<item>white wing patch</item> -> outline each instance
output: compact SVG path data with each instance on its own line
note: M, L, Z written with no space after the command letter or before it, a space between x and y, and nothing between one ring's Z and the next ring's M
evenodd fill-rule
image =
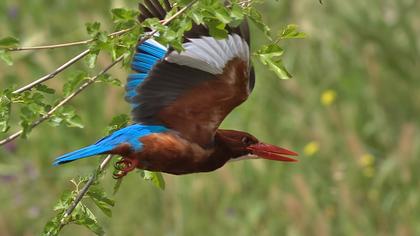
M225 66L227 62L236 57L239 57L249 65L249 48L245 40L243 40L238 34L232 34L225 39L217 40L212 37L205 37L189 39L191 41L183 44L185 51L179 53L175 51L171 52L165 59L169 62L187 66L205 71L214 74L222 74Z
M147 42L153 45L166 51L167 50L169 49L155 40L151 38L151 39L146 40L145 42Z

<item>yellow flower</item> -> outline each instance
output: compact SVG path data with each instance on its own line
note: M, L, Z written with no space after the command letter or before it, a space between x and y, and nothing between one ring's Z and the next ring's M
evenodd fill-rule
M321 103L325 106L330 106L335 100L337 95L335 91L331 89L328 89L323 92L321 96Z
M360 157L358 162L361 167L369 167L373 165L375 160L374 161L374 157L370 154L365 154Z
M311 156L318 152L319 150L319 146L318 142L314 141L313 141L309 142L309 143L305 145L304 150L305 155L310 156Z

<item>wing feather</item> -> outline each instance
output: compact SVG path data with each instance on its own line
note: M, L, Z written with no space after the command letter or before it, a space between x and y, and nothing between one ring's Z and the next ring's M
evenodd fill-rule
M254 76L249 57L249 32L247 22L245 21L239 27L233 28L227 27L229 34L226 39L218 40L209 36L209 30L203 25L193 24L192 29L184 34L184 51L178 53L171 48L167 48L155 41L149 40L137 48L138 52L133 58L132 68L137 72L128 77L126 100L131 103L133 108L132 113L134 122L150 125L162 125L178 131L188 138L202 145L206 145L211 141L215 131L227 114L246 99L254 84ZM157 0L146 0L144 4L139 5L140 12L139 21L152 17L163 19L165 12L173 8L168 1L164 0L163 5Z

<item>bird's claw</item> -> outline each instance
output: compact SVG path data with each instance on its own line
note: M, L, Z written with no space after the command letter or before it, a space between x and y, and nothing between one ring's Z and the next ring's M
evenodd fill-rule
M115 170L113 174L113 178L115 179L119 179L125 176L129 172L135 169L136 165L136 161L135 160L127 159L123 159L121 160L116 162L114 165Z

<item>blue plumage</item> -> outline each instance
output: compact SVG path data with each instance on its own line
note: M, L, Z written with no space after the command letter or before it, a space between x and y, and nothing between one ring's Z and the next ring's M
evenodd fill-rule
M138 53L135 54L131 65L132 69L136 71L137 73L129 75L127 80L125 100L132 104L133 108L138 105L134 103L133 99L137 94L136 88L141 84L148 75L150 71L156 63L164 58L167 52L167 49L152 39L150 39L142 44L137 46Z
M121 144L128 143L135 152L141 151L143 144L138 140L142 137L155 133L160 133L169 130L163 126L155 125L150 125L134 124L121 129L116 131L110 135L103 138L98 141L94 144L59 157L55 160L54 165L58 165L73 161L79 159L87 157L106 153L111 151L116 148Z

